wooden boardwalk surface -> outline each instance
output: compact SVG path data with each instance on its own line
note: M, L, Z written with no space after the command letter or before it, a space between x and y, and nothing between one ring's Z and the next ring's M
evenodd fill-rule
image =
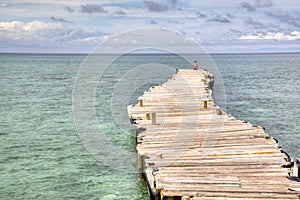
M208 199L280 199L284 200L291 199L299 199L300 191L300 183L289 179L288 177L293 177L297 179L299 169L296 162L292 162L288 155L283 152L278 145L276 140L270 137L263 128L237 119L223 112L219 107L214 105L214 101L211 95L211 88L214 78L211 74L203 70L178 70L176 74L165 83L151 88L140 97L138 104L129 107L128 111L131 119L137 126L137 149L139 157L139 171L143 174L148 186L151 199L189 199L193 200Z

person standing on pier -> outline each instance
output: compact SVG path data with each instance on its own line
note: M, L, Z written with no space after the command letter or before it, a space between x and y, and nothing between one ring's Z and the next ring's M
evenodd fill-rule
M196 60L195 60L193 65L193 69L196 70L198 70L198 64Z

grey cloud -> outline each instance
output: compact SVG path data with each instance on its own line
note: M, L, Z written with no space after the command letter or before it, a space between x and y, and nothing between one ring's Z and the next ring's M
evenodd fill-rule
M186 35L188 34L184 31L180 31L180 33L184 34L182 35Z
M227 18L223 17L219 15L216 16L216 17L206 20L207 21L211 21L223 23L231 23L231 20Z
M227 13L227 16L232 19L234 18L234 15L233 15L229 13Z
M124 11L120 10L114 13L117 13L115 14L122 15L126 15L126 13Z
M256 7L272 7L273 5L273 4L272 0L256 0L256 5L255 3Z
M70 22L66 20L65 19L52 16L51 17L50 19L57 22Z
M241 8L245 8L248 12L256 11L256 10L255 6L250 5L248 2L242 2L241 4L240 2Z
M178 24L184 24L184 23L172 20L168 20L169 23Z
M81 5L81 12L86 13L107 13L107 12L103 7L93 4L84 4L86 5Z
M295 17L290 15L290 14L287 13L280 10L272 10L274 11L270 11L266 12L267 15L279 20L280 21L284 23L286 23L297 27L300 28L300 17L295 16Z
M164 12L169 10L170 9L176 9L181 10L181 8L179 8L179 5L181 5L179 1L177 0L169 0L165 1L165 4L161 4L150 0L144 0L144 2L149 11L154 12Z
M235 29L230 28L229 31L233 33L239 33L239 34L243 32Z
M73 13L74 11L75 10L71 7L67 6L65 8L69 13Z
M202 13L198 11L197 13L196 11L196 15L201 18L207 18L207 15Z
M179 1L177 0L168 0L170 3L172 8L177 8L179 3Z
M281 21L289 21L291 18L289 14L287 13L285 13L281 11L277 10L272 10L274 11L269 11L265 13L270 16L280 20Z
M168 7L164 5L156 3L157 2L149 1L144 1L145 4L149 11L154 12L163 12L168 10Z
M251 12L256 11L257 8L270 7L274 6L273 5L273 4L272 0L256 0L255 4L253 5L252 5L247 2L241 2L240 4L241 8L245 8L247 10L245 11Z
M170 3L175 6L179 1L177 0L169 0Z
M265 25L262 23L258 21L253 19L252 17L248 17L245 21L245 24L250 25L254 28L257 29L261 29L265 28Z

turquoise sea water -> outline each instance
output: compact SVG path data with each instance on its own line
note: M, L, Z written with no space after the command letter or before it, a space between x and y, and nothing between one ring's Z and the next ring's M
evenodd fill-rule
M238 118L243 119L257 125L264 126L269 134L277 139L284 150L292 156L300 158L300 117L299 113L300 101L300 70L300 58L299 54L271 54L269 55L250 55L228 56L218 56L214 58L221 72L226 90L226 94L227 112L232 114Z
M0 58L0 155L0 199L99 199L103 200L114 199L148 199L146 188L144 182L140 180L137 173L136 162L135 141L133 129L125 133L121 129L112 111L119 105L128 104L127 99L118 98L114 99L118 92L113 92L116 87L123 84L125 78L127 82L142 81L145 76L140 70L133 71L141 66L151 71L151 63L170 66L170 70L164 74L175 73L175 68L190 68L189 64L180 58L169 55L163 56L151 55L125 56L113 62L105 71L97 87L95 94L95 105L99 128L107 134L110 142L129 154L127 170L118 170L116 166L111 166L95 157L88 152L79 135L74 123L72 101L75 82L78 77L78 71L87 57L83 55L8 55L2 54ZM300 105L300 70L300 54L263 54L261 55L213 55L212 57L222 77L226 92L226 112L232 114L236 117L264 127L269 134L278 139L282 148L292 156L300 157L299 143L300 139L300 116L298 112ZM130 103L134 102L139 95L153 84L158 84L157 80L153 79L147 82L143 82L130 93ZM113 157L117 152L110 151L105 157ZM125 77L128 72L132 72L131 76ZM202 62L199 57L199 65L201 69ZM161 76L162 81L166 81L165 77ZM148 70L142 70L146 74Z

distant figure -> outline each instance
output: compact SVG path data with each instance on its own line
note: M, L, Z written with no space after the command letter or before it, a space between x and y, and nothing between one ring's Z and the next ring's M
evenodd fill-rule
M193 69L196 70L198 70L198 64L196 60L195 60L193 65Z

